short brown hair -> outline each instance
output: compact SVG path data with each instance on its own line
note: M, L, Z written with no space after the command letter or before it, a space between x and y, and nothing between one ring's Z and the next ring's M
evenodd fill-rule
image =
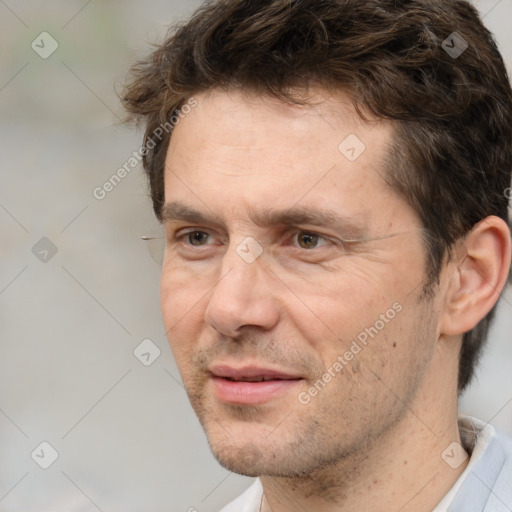
M395 134L388 161L388 183L407 200L420 218L426 233L428 290L437 283L442 266L455 242L465 236L477 222L493 214L508 222L508 201L506 191L510 186L512 166L512 93L505 66L492 35L483 25L475 8L464 0L219 0L205 2L189 21L173 30L169 37L146 58L134 65L121 101L132 118L146 121L145 146L150 147L142 161L148 176L155 214L160 220L164 197L164 166L171 130L155 143L151 135L174 114L193 95L214 88L247 90L276 97L284 101L298 102L296 91L317 84L329 89L350 93L358 113L364 118L365 113L395 121ZM459 391L463 390L471 380L494 313L494 309L472 330L464 334L459 367Z

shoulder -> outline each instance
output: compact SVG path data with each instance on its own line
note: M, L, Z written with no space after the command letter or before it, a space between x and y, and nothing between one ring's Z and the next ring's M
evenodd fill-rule
M512 496L512 477L511 479L512 471L512 437L508 434L498 431L496 431L493 437L496 453L500 455L496 457L496 462L502 466L499 475L503 481L507 480Z
M233 501L220 510L220 512L259 512L263 491L261 482L258 478L246 491Z
M504 433L498 430L497 429L495 436L496 440L501 446L505 452L509 454L509 458L510 457L512 456L512 436L509 434Z
M508 512L512 503L512 438L508 435L495 429L490 425L486 425L477 434L478 440L475 451L479 452L479 456L466 479L464 493L468 497L472 496L477 501L482 498L482 508L478 509L487 512Z

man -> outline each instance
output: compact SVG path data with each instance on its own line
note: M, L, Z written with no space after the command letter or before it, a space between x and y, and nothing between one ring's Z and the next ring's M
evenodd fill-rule
M161 283L161 304L166 331L185 386L216 459L231 471L260 478L223 512L433 511L496 512L512 511L512 443L491 426L472 418L457 418L457 398L470 381L510 265L511 246L507 212L512 165L512 93L501 56L474 8L465 1L303 0L226 0L206 3L146 59L135 66L122 101L132 116L145 122L144 160L156 215L165 227L166 244Z

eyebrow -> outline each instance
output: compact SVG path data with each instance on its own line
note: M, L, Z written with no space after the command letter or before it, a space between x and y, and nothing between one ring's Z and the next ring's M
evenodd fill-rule
M254 224L261 227L289 226L306 224L331 228L336 230L347 240L358 240L366 237L367 229L361 222L357 222L330 209L305 206L294 206L294 207L282 210L268 209L257 211L251 206L248 211L249 217ZM222 223L220 218L213 214L206 214L179 201L165 203L162 209L162 222L187 222L193 224L201 224L218 225Z

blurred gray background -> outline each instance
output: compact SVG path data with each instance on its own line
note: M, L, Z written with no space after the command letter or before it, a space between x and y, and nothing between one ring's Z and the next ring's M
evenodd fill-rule
M215 512L253 481L226 471L211 457L204 434L186 398L161 323L158 295L159 269L138 237L156 228L141 168L135 169L100 200L93 195L140 147L142 134L120 125L121 110L115 91L122 83L129 64L149 51L149 42L161 41L168 25L188 16L200 1L176 1L57 0L42 2L0 0L0 232L2 236L0 274L0 511L40 512L44 511L161 512ZM461 402L461 412L476 416L512 433L512 294L509 288L504 295L477 380ZM476 1L512 71L512 0ZM144 346L138 360L133 351L147 338Z

